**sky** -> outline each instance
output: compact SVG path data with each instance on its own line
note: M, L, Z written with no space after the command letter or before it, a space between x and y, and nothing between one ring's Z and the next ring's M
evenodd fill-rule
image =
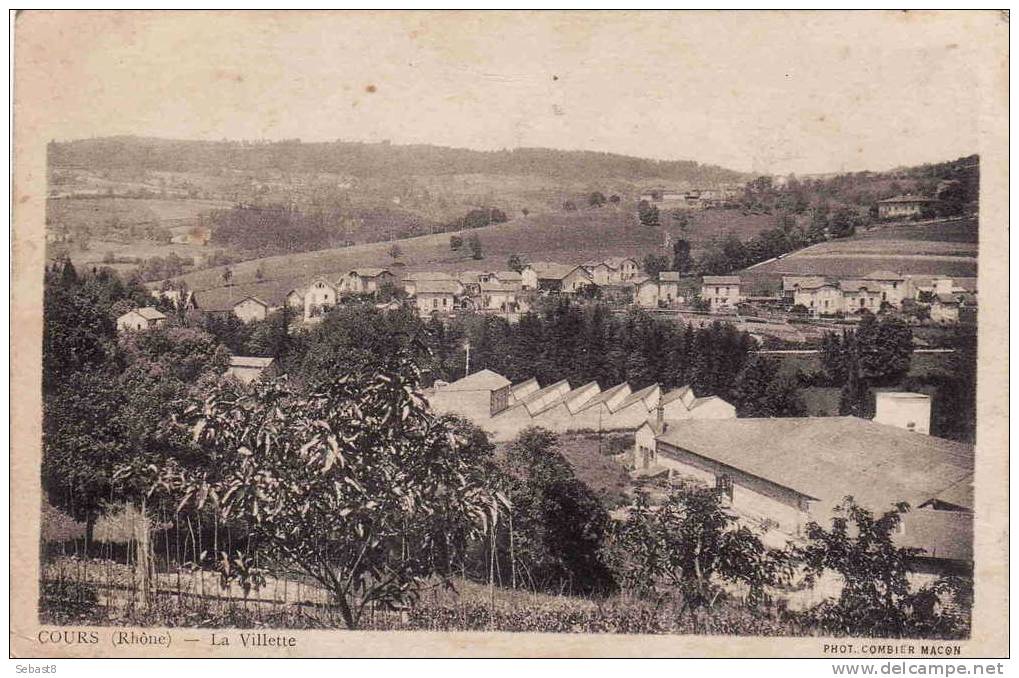
M49 82L46 129L54 140L124 134L189 139L275 139L383 141L489 149L533 147L603 151L651 158L695 160L743 171L802 174L887 168L955 158L978 151L981 63L986 63L988 42L980 38L997 20L993 13L665 13L393 13L195 13L143 12L69 15L29 13L18 18L21 81Z

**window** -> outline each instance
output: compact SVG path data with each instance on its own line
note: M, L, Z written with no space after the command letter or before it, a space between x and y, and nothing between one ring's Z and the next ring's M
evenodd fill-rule
M865 301L867 301L863 298L861 298L860 301L860 307L864 307L865 305Z
M447 307L448 305L448 299L444 297L442 301L443 303L443 307Z
M438 299L433 298L432 300L432 304L433 308L437 308L438 306Z
M731 502L733 498L733 482L731 478L728 474L723 474L716 476L716 492L720 495L727 498Z

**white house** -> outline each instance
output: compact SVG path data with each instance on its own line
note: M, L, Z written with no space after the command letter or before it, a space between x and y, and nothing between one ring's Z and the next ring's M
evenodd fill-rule
M152 307L142 307L123 314L116 319L116 326L119 331L137 331L149 329L157 327L165 323L167 317L163 313Z
M318 277L309 284L304 293L304 313L305 319L319 316L323 311L336 305L338 298L338 292L337 287L324 277Z
M898 218L908 218L916 216L920 216L927 207L936 203L936 200L920 196L910 195L904 195L878 201L878 208L879 218L883 219Z
M491 370L483 369L452 383L436 382L432 389L425 392L425 396L433 410L439 414L453 413L461 415L475 422L486 420L509 407L511 381Z
M628 257L611 257L606 259L604 263L617 272L619 281L624 282L633 278L639 274L639 264L635 259Z
M517 310L517 296L520 289L519 285L514 285L493 280L479 283L480 293L480 307L484 310L503 312L512 312Z
M423 272L409 273L403 278L402 283L404 289L409 296L415 295L417 283L422 281L433 282L441 281L444 282L451 282L456 280L456 276L450 273L431 271L425 271Z
M388 269L366 267L351 270L340 280L338 285L341 291L351 293L375 293L383 283L394 281L394 277Z
M226 374L246 384L275 373L276 367L274 359L270 357L236 356L231 356Z
M270 308L267 303L256 297L249 296L236 303L233 307L234 314L244 322L250 322L258 320L264 320L267 316Z
M573 293L578 292L594 282L591 276L584 267L580 266L545 262L534 262L528 264L521 273L522 279L522 288L527 289L540 289L550 291L559 291Z
M848 314L861 312L865 310L876 314L880 309L884 294L881 282L876 281L855 279L855 280L841 280L839 286L843 299L844 312Z
M912 296L904 276L898 274L893 272L880 271L874 271L864 276L862 280L876 282L880 285L881 297L881 302L886 302L897 308L901 306L902 300Z
M792 298L794 305L804 307L813 315L831 315L844 311L844 301L842 292L837 283L828 281L823 278L812 278L792 281Z
M932 513L923 519L936 522L955 521L957 513L972 513L973 447L854 417L816 417L808 418L757 418L685 422L649 421L635 432L632 462L637 469L663 469L673 476L717 487L731 510L743 521L774 533L778 543L803 536L806 524L812 520L827 526L845 496L852 496L859 505L874 511L885 511L898 502L906 502L914 509L907 518L923 510ZM972 532L958 536L971 547L946 548L937 536L925 535L929 542L914 544L928 550L922 557L955 561L972 549ZM925 533L907 520L898 538L915 542ZM942 562L940 567L966 567L966 563Z
M944 324L957 324L959 320L960 303L958 297L952 294L946 294L942 293L934 296L930 306L930 317L933 322Z
M464 288L459 282L451 280L417 280L415 286L414 303L421 317L427 317L434 313L445 315L452 313L456 309L457 297L464 293Z
M734 308L742 301L741 286L741 280L739 276L704 276L702 280L701 293L701 298L709 304L712 311Z

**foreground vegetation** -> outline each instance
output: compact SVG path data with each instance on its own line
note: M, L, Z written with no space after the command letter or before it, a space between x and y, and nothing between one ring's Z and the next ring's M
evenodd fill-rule
M248 328L203 320L170 305L168 326L117 336L112 320L122 308L154 303L145 290L102 271L81 276L68 264L47 272L43 348L43 486L52 505L86 524L77 561L66 567L66 550L56 538L46 548L41 582L43 619L92 623L151 623L208 626L239 625L723 633L816 633L956 637L968 634L967 582L945 579L919 588L908 581L916 550L896 548L893 538L905 505L875 515L847 500L833 526L811 525L805 544L766 548L760 535L738 522L712 487L666 484L647 494L583 479L571 465L577 445L600 446L600 438L566 444L551 432L529 428L498 452L483 431L456 417L435 417L422 397L423 369L446 375L466 334L483 365L528 358L543 375L611 375L731 388L740 405L779 415L796 407L795 387L758 358L748 337L721 323L695 331L636 314L618 320L562 301L526 318L514 329L487 321L459 328L423 323L405 310L383 312L358 301L332 311L312 332L292 332L285 313ZM247 385L222 377L231 342L259 343L289 374ZM887 322L873 332L893 349L883 356L879 340L861 370L901 370L910 363L901 329ZM828 572L847 582L834 598L795 612L782 612L779 601ZM106 551L106 563L96 563L96 520L122 511L129 515L126 545ZM442 587L459 583L464 595L450 598ZM604 455L620 450L607 441ZM609 506L625 509L613 519Z

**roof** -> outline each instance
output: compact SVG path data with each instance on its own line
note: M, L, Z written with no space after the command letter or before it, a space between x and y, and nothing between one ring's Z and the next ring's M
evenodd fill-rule
M456 281L448 280L424 280L416 282L414 290L417 295L426 294L444 294L455 295L460 292L460 285Z
M965 508L972 508L974 504L974 492L972 478L967 478L947 488L932 498L934 501Z
M936 200L922 196L906 195L902 195L878 201L878 204L899 203L931 202L936 202Z
M483 292L514 292L518 290L518 286L499 282L482 282L479 289Z
M935 558L949 560L968 561L973 560L973 513L923 509L908 512L903 516L901 525L902 531L894 536L897 547L921 548L925 551L919 557Z
M511 382L503 376L493 371L484 369L442 387L442 391L465 391L480 390L489 391L496 390L511 385Z
M651 280L649 276L643 274L639 274L630 279L624 282L627 284L638 286L647 282L650 282Z
M719 401L728 404L725 400L715 395L710 395L712 396L695 397L688 409L693 410L710 402Z
M254 292L258 291L260 300L269 300L269 305L276 306L281 305L285 298L294 288L287 289L276 286L268 285L251 284L226 287L217 287L195 292L195 303L199 309L211 312L230 312L239 303L248 298L256 297Z
M468 271L463 271L457 274L457 279L464 283L477 283L480 276L484 275L484 271L474 270L466 270Z
M566 277L574 271L580 269L583 271L582 267L572 264L562 264L550 262L533 262L527 266L535 271L539 279L553 279L560 280ZM586 270L583 275L587 275Z
M540 390L538 382L535 377L531 377L530 379L511 386L511 392L516 396L521 391L529 391L533 387L534 390Z
M859 279L853 279L849 280L843 280L839 282L839 288L845 291L857 292L864 289L868 291L878 292L881 291L880 285L874 281L863 280Z
M589 400L581 409L586 409L600 403L603 403L608 401L622 390L630 387L626 381L603 391Z
M717 420L693 420L678 422L656 438L662 442L764 479L819 502L829 511L848 494L862 504L880 510L902 500L918 506L959 483L971 481L974 464L972 446L852 417L805 417L801 418L752 418Z
M361 268L351 269L350 274L354 274L360 277L372 278L384 274L392 274L387 270L389 269L373 267L365 267Z
M620 403L618 407L620 409L636 402L642 400L656 390L660 388L658 384L654 384L637 391L633 392Z
M428 271L421 271L423 272L410 273L406 274L403 278L404 281L422 281L451 280L455 279L455 275L446 272Z
M518 282L522 280L522 276L519 272L506 270L507 271L497 271L492 274L501 281L505 282L508 281L514 281Z
M683 397L686 393L691 391L691 387L687 385L674 389L663 394L659 403L664 406L675 400Z
M801 289L816 289L824 286L830 284L824 276L783 276L782 281L784 291L793 291L798 288Z
M663 282L680 282L680 273L677 271L663 271L659 273L659 280Z
M741 280L739 276L703 276L703 284L707 285L712 284L741 285Z
M862 277L866 280L889 281L899 281L904 280L903 276L897 273L878 270L880 271L874 271Z
M269 307L269 304L257 297L250 295L238 301L234 306L238 305L246 301L250 300L254 301L263 306L267 308Z
M239 356L231 356L229 360L229 366L232 367L258 368L263 369L271 365L275 360L271 357Z
M147 320L154 320L165 319L167 316L154 307L142 307L133 310Z
M602 262L613 268L620 268L624 262L628 261L636 264L636 260L631 257L609 257Z
M960 303L958 299L955 295L946 293L941 293L936 296L937 302L941 304L952 305L957 305Z

